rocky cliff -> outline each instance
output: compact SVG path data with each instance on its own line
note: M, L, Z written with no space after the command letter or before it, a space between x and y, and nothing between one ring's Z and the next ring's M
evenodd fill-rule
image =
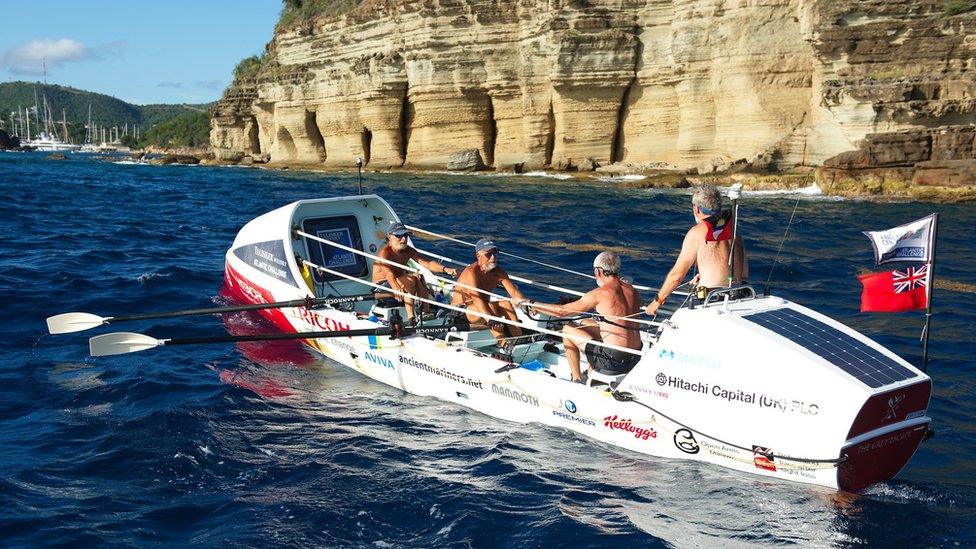
M841 152L856 149L868 134L972 124L976 121L976 12L950 15L943 0L367 0L345 14L319 16L277 30L256 76L237 79L216 107L210 138L220 158L232 160L246 156L273 162L347 166L360 156L372 167L443 168L455 152L477 148L486 164L498 169L583 168L617 163L712 172L744 159L777 166L816 165Z

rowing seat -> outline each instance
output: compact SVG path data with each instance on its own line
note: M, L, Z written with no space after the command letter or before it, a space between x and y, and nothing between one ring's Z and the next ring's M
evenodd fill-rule
M592 387L595 381L613 387L623 379L628 373L610 374L612 373L604 373L597 370L594 370L588 373L587 385Z

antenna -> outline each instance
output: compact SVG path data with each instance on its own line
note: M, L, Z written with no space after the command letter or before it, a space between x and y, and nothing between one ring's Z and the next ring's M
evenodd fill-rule
M361 157L357 157L356 159L357 173L358 177L359 195L363 194L361 174L362 174L363 159Z

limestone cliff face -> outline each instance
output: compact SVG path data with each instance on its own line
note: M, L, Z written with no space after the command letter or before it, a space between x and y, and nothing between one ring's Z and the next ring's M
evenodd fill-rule
M816 165L842 151L854 149L867 134L976 122L976 13L945 16L943 0L370 0L349 13L304 22L299 28L278 32L268 47L268 61L254 80L234 82L217 107L211 137L218 155L227 160L249 155L277 162L347 166L360 156L372 167L442 168L453 153L478 148L486 164L499 168L587 167L618 162L710 171L740 159L773 158L781 165Z

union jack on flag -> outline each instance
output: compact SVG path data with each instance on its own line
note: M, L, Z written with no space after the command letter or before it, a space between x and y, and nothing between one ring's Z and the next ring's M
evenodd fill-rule
M894 287L894 293L900 293L909 292L918 288L923 288L927 286L928 264L917 268L910 267L903 271L894 270L892 273L892 280Z

